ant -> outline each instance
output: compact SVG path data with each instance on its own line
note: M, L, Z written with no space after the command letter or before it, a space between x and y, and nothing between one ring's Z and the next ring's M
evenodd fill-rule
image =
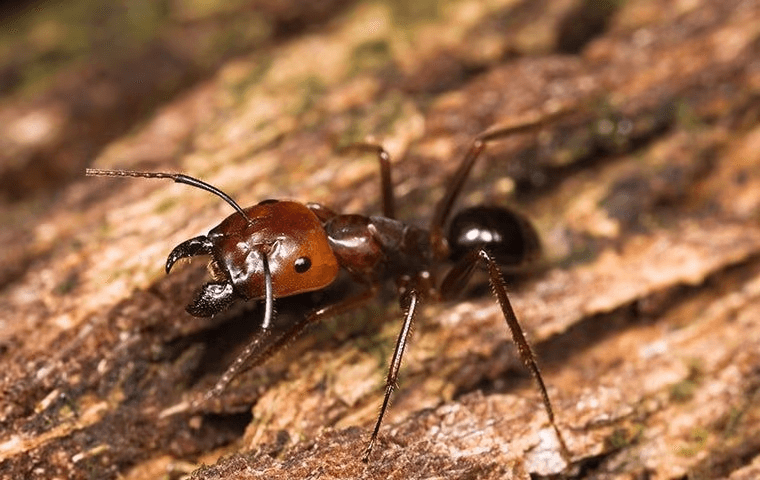
M565 456L568 450L557 425L548 393L533 353L510 303L501 269L515 267L538 258L540 251L538 235L527 219L512 210L493 206L475 206L459 212L448 222L454 204L474 164L488 143L518 132L527 132L545 123L546 117L486 130L475 138L437 205L428 230L409 225L396 219L389 154L379 145L368 143L351 144L343 149L377 154L380 165L383 216L338 214L321 204L274 200L265 200L244 210L229 196L210 184L184 174L119 170L86 169L86 175L169 179L208 191L222 198L236 210L206 235L192 238L177 245L168 256L165 267L167 275L178 260L199 255L211 255L209 267L212 280L201 287L185 310L193 316L209 317L221 312L237 300L264 300L264 313L258 334L243 350L197 406L221 394L234 377L246 367L260 364L313 323L358 307L369 301L387 279L394 279L403 313L403 323L396 342L385 384L385 393L378 417L363 456L365 463L369 459L396 384L402 358L420 302L426 299L448 299L462 291L479 266L484 268L523 362L530 371L541 394L544 408ZM363 288L358 294L319 308L291 325L282 335L271 342L265 342L271 334L275 299L323 289L335 281L341 270ZM439 285L433 277L434 270L446 262L453 264ZM448 223L448 234L443 236Z

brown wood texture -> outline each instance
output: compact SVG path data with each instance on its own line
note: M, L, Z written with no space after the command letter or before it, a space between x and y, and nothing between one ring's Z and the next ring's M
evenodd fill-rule
M171 90L153 78L126 122L114 106L72 124L72 111L94 112L99 98L115 98L125 108L133 102L122 88L105 89L89 75L93 65L81 59L46 84L5 90L0 107L3 174L0 210L0 478L235 478L760 479L760 148L760 2L747 0L576 1L454 0L446 2L324 2L319 14L292 6L261 18L275 26L265 41L252 41L235 59L218 53L194 78ZM338 155L336 146L367 139L379 141L391 152L399 218L425 226L445 183L474 136L491 126L545 117L542 129L491 143L467 184L459 207L483 202L516 206L534 220L546 254L542 270L510 280L510 294L516 312L538 356L571 457L563 459L530 376L519 362L497 304L482 284L458 302L425 305L419 312L397 390L369 464L360 460L382 398L382 386L402 317L391 286L367 307L317 325L263 365L241 375L207 411L188 415L182 405L211 386L254 332L262 309L242 304L212 319L193 318L183 310L207 275L201 260L163 274L164 258L177 243L206 232L231 212L228 205L206 193L166 181L92 178L70 174L86 166L184 172L215 184L246 206L270 197L320 202L344 213L380 213L378 161L370 155ZM277 300L280 322L305 313L304 298ZM260 2L212 17L216 20L273 6ZM193 23L176 1L167 17ZM116 63L108 68L129 73L133 63ZM173 46L171 31L155 41Z

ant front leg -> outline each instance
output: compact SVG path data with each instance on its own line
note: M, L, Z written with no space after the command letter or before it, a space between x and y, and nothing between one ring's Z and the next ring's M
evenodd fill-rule
M219 396L234 378L244 370L259 366L294 339L309 325L330 317L338 315L362 306L376 294L377 288L373 285L369 285L367 289L356 295L340 302L320 308L294 324L286 332L270 343L265 342L269 339L270 330L266 329L252 340L228 368L212 389L208 391L202 400L195 404L196 409L204 403L215 397Z
M265 311L261 326L261 331L256 337L238 356L228 368L212 389L206 394L200 402L193 402L193 408L194 410L214 397L222 393L226 387L232 380L243 368L271 332L272 323L274 318L274 293L271 273L268 260L266 254L260 251L255 251L256 255L262 263L264 273L265 293L264 291ZM214 287L216 284L207 284L202 295L206 295L209 291L209 287Z
M293 340L309 325L315 323L324 319L336 316L362 306L375 296L377 288L371 285L368 288L355 296L334 304L328 305L318 309L293 325L274 342L259 353L256 354L250 368L261 364Z
M255 336L254 340L249 343L238 355L233 362L210 390L199 400L194 401L190 409L196 411L213 399L221 395L233 379L247 367L252 367L253 365L247 366L248 362L250 358L258 359L257 352L265 345L271 331L263 328L261 332Z
M379 144L361 142L357 142L341 148L338 152L345 153L352 151L356 151L376 154L380 163L381 183L381 191L383 207L383 216L391 219L395 219L395 201L393 191L391 176L390 154Z

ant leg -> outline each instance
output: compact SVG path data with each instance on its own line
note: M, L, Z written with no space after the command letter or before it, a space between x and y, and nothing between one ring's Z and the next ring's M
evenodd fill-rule
M271 331L271 327L274 317L274 295L272 277L267 256L260 250L253 250L251 253L256 255L262 264L264 272L265 291L264 304L264 317L261 324L261 332L243 351L228 368L223 375L218 381L212 390L207 393L201 403L204 403L214 396L222 392L232 379L239 373L256 350L263 339L267 338ZM208 288L203 292L208 295ZM194 402L194 408L199 404ZM207 284L207 287L214 284ZM231 292L231 285L227 284L230 288Z
M405 309L404 320L402 328L397 339L395 348L387 376L384 399L373 431L363 456L363 461L367 462L377 438L382 421L390 402L390 398L397 385L397 379L400 368L403 355L417 309L419 301L419 293L415 290L410 290L405 295L407 302Z
M355 296L335 304L325 306L311 313L294 325L273 343L266 347L263 351L256 355L249 368L251 368L261 364L294 339L310 324L338 315L362 306L376 294L377 287L372 286L360 293Z
M451 214L452 208L461 191L464 184L475 162L480 156L488 143L518 133L530 132L542 126L551 120L566 113L562 110L548 115L535 115L520 119L510 124L498 125L487 130L476 136L462 161L449 181L444 195L436 205L430 227L431 241L434 252L441 258L446 258L448 254L448 247L443 235L443 228Z
M264 341L270 337L271 330L267 329L263 329L255 337L235 359L216 383L200 400L194 401L191 407L192 410L199 410L201 406L207 403L213 398L218 397L226 388L229 384L244 368L251 357L256 358L258 350L267 342Z
M509 300L504 279L496 262L482 247L474 252L478 259L486 264L493 292L497 299L512 335L513 340L517 346L518 352L524 364L531 372L541 393L544 407L550 422L558 438L562 453L565 458L569 457L569 451L562 435L555 421L554 413L548 393L533 352L523 332Z
M379 144L361 142L357 142L343 147L338 151L341 153L346 153L350 151L356 151L376 154L380 163L381 183L381 190L383 206L383 216L388 218L395 219L395 202L391 178L390 154Z
M458 294L463 291L474 273L478 262L478 250L473 250L457 261L451 269L447 272L438 289L441 298L445 300L451 300Z
M212 389L208 391L201 401L194 404L194 409L213 398L219 396L236 376L243 371L260 365L300 334L306 326L319 320L337 315L361 306L374 297L377 287L369 285L367 289L355 296L335 304L323 307L311 313L294 325L272 343L266 344L272 330L264 330L251 341L228 368Z

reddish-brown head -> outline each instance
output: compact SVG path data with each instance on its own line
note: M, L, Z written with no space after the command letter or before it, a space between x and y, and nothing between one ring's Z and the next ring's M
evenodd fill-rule
M266 255L271 273L275 298L321 289L333 282L338 273L339 265L330 247L327 236L318 217L303 204L287 201L267 200L244 210L251 222L240 214L234 213L208 233L208 238L213 245L212 253L216 267L232 284L237 293L247 299L258 299L264 296L265 280L261 255Z

